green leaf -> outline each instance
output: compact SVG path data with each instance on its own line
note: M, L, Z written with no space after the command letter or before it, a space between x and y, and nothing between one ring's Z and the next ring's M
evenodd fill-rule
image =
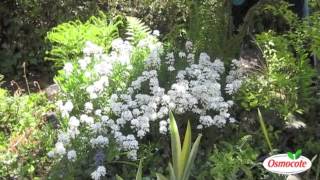
M196 159L196 154L197 154L200 142L202 136L200 133L197 138L195 142L192 147L189 158L188 157L187 165L186 163L182 179L180 180L188 180L189 178L189 177L191 170L192 166L194 163L195 157Z
M185 166L189 157L190 152L191 148L191 126L189 121L188 120L187 129L185 135L183 144L182 149L181 158L180 162L181 160L181 164L182 166L181 171L179 175L179 177L182 177L182 174L185 169Z
M292 152L289 152L287 153L289 158L293 160L295 160L294 156Z
M123 178L118 175L116 175L116 180L123 180Z
M170 180L181 180L177 177L176 176L174 170L171 163L169 163L169 170Z
M179 131L174 117L171 111L169 115L170 117L170 127L171 141L172 155L173 167L176 178L177 177L179 176L181 170L181 163L180 159L181 155L181 144L180 140Z
M164 175L157 173L156 174L157 180L168 180Z
M140 160L138 170L136 176L136 180L142 180L142 160Z
M298 149L295 154L295 159L299 159L300 155L301 157L302 151L301 149L300 149Z
M267 129L264 121L259 108L258 109L258 115L261 128L266 141L269 147L270 151L271 152L272 152L272 148L273 149L269 138Z

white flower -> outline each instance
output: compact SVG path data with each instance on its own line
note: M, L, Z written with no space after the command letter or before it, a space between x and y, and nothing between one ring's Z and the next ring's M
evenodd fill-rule
M175 68L173 66L169 66L168 69L168 71L175 71Z
M66 75L69 76L71 75L73 70L73 66L72 63L66 63L64 66L63 70L64 70Z
M89 113L93 111L93 104L90 102L86 102L84 106L85 106L85 111Z
M193 47L193 43L191 41L187 41L185 45L186 50L189 52L191 51Z
M199 63L200 64L206 64L209 60L210 62L210 56L206 53L202 52L201 54L200 52Z
M108 138L101 135L100 134L97 138L93 139L90 140L90 142L92 146L93 147L94 147L98 146L103 147L109 144L109 140Z
M76 155L76 151L74 150L70 150L69 152L68 150L67 156L68 160L73 161L75 161L77 156Z
M135 160L137 160L137 151L136 150L132 150L128 152L127 155L128 159Z
M77 128L80 124L79 120L75 117L73 115L69 120L69 126L73 128Z
M111 44L112 48L115 49L121 49L123 45L124 42L123 41L121 38L116 38L118 39L114 39Z
M79 60L78 62L80 66L81 69L84 70L87 68L88 64L90 64L91 60L90 57L84 57L84 58Z
M93 180L100 180L101 177L106 175L106 168L103 166L98 166L98 167L95 171L91 173L91 176Z
M64 143L58 142L55 144L55 153L57 153L59 155L64 155L66 152L66 150L63 144Z
M55 155L54 151L49 151L47 154L49 158L53 158Z
M178 56L181 58L185 58L186 57L186 53L184 52L179 52Z
M91 125L95 122L94 121L93 117L89 117L88 115L84 114L83 113L80 117L80 121L89 124L87 125Z
M201 124L207 127L208 127L214 124L214 122L211 116L200 116L200 119L199 120Z
M227 84L225 89L226 89L227 94L231 95L237 92L240 88L242 84L242 81L240 80L235 80L231 82L232 83Z
M72 111L74 106L73 107L73 103L69 100L69 102L68 100L64 106L65 110L69 112L71 112Z
M189 64L193 64L194 63L195 55L191 53L190 52L187 56L187 61Z
M83 50L83 53L86 55L98 54L102 54L103 52L103 48L98 46L93 43L89 41L88 40L85 44L85 46Z
M161 120L159 124L160 128L159 126L159 132L162 134L166 134L167 132L167 125L168 125L167 121L162 120L162 122Z
M69 113L73 110L73 105L71 101L70 100L66 102L64 106L63 104L60 100L60 102L57 102L57 104L61 112L62 117L69 117Z
M64 132L60 132L58 135L58 142L63 142L61 143L67 144L71 141L70 140L69 134L68 134Z
M102 110L101 109L97 109L95 112L96 117L97 116L101 116Z
M160 31L158 30L154 30L152 34L152 35L156 36L160 36Z

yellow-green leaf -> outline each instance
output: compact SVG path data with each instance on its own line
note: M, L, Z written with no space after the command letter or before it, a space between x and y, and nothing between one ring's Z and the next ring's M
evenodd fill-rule
M203 135L199 134L195 142L192 147L188 160L186 164L182 179L180 180L188 180L190 175L191 169L197 154L200 142L202 136Z
M164 175L157 173L156 174L157 180L168 180Z
M270 150L271 153L272 151L272 146L269 138L267 129L264 121L260 111L258 107L258 115L261 128L265 138Z
M136 176L136 180L142 180L142 160L140 160L138 170Z
M186 164L191 150L191 126L189 121L188 120L187 128L184 138L184 140L182 148L181 158L180 162L181 160L181 166L182 164L181 170L179 176L180 177L182 177L183 173L183 172L185 169Z
M170 113L170 131L171 141L172 157L173 167L175 175L177 178L179 175L181 170L181 163L180 159L181 153L181 144L180 140L179 131L174 117L171 111Z

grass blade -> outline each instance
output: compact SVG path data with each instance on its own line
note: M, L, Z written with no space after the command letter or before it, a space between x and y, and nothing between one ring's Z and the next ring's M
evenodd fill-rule
M267 129L264 121L260 111L258 107L258 113L259 121L261 128L263 132L263 134L270 150L270 152L272 152L272 148L273 149L269 138Z

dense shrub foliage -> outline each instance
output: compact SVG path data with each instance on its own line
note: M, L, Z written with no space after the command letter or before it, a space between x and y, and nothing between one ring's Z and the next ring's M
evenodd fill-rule
M41 177L43 173L47 173L52 162L50 162L46 154L53 144L55 139L55 132L53 128L56 122L48 122L45 117L45 113L51 110L54 107L48 103L44 94L35 94L11 97L6 90L0 88L0 118L1 124L0 128L1 130L0 137L1 141L0 148L0 157L1 161L0 176L6 179L13 179L21 177L25 177L32 178Z
M40 66L44 63L43 58L47 49L47 46L44 38L47 31L58 24L68 20L79 19L85 19L96 13L98 8L97 3L92 1L62 0L57 1L53 0L45 1L35 0L37 1L25 0L5 0L0 2L0 12L1 16L0 21L0 54L1 68L0 73L8 75L20 75L21 65L24 61L29 65L38 65L38 70L51 69L44 66Z

